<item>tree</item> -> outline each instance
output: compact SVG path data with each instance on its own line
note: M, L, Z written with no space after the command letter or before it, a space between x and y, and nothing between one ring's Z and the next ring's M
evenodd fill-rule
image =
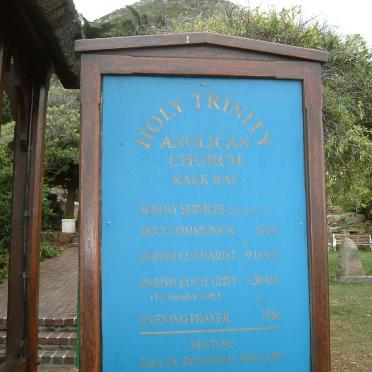
M372 75L371 54L368 50L365 42L361 37L354 35L346 38L344 42L335 43L330 50L330 61L326 65L324 71L324 98L325 146L325 150L328 173L327 174L327 186L330 202L341 205L348 209L369 212L372 208L372 89Z
M65 214L67 216L73 216L74 204L79 184L79 124L80 120L79 107L79 95L78 91L68 90L64 89L55 77L52 77L48 103L48 108L46 124L45 176L47 184L51 186L60 185L68 190Z

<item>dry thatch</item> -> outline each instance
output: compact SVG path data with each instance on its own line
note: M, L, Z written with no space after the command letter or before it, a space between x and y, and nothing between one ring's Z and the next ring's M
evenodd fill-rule
M82 31L80 18L76 10L72 0L28 0L33 6L34 10L37 15L40 29L51 49L57 74L60 76L62 82L68 85L68 80L73 80L78 81L79 71L79 60L74 52L74 41L82 36ZM65 72L73 76L64 78Z
M41 65L46 64L54 66L55 71L66 88L77 88L79 84L79 60L74 51L74 41L82 37L82 30L80 18L76 10L72 0L2 0L0 4L0 38L11 50L23 55L23 59L29 59L33 65Z

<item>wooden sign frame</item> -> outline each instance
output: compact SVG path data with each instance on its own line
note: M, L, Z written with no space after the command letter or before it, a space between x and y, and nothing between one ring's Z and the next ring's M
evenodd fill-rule
M101 370L101 216L101 165L100 152L101 130L101 87L103 75L143 75L262 78L300 80L303 84L303 97L305 142L305 157L308 221L308 238L311 314L311 339L312 371L328 372L330 368L330 351L326 220L326 207L324 189L325 170L323 148L321 76L321 64L327 60L327 54L321 51L208 33L183 34L83 40L76 41L76 51L81 52L81 152L80 175L80 306L81 341L80 364L81 371L97 372Z

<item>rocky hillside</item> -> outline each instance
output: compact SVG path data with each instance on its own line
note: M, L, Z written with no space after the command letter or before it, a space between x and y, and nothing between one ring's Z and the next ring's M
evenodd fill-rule
M180 21L200 17L207 17L211 15L218 6L224 9L231 9L237 6L228 1L222 0L142 0L132 5L121 8L92 22L85 21L84 31L87 38L135 35L157 33L160 31L171 32L173 23L176 19Z
M370 215L347 212L343 211L341 207L336 206L332 206L328 208L327 223L328 221L328 232L330 236L334 233L364 234L372 235L372 216Z

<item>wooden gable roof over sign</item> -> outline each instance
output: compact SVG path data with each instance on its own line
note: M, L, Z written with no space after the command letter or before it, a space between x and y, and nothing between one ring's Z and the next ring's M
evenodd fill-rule
M79 66L80 62L74 51L74 41L82 36L82 30L80 18L74 6L73 0L2 0L0 4L0 40L8 49L11 55L21 56L23 61L30 65L30 71L34 74L51 64L65 88L79 88Z
M75 44L75 50L82 53L116 53L126 51L125 54L129 54L136 55L138 50L150 50L157 49L157 52L164 49L164 54L169 56L169 49L198 49L201 54L206 53L205 48L212 48L221 52L220 58L224 58L229 53L233 52L237 58L249 55L253 60L256 55L260 60L265 56L270 59L274 59L281 60L286 59L312 61L322 63L328 61L328 53L319 50L286 45L276 43L245 38L211 33L191 33L169 34L145 36L119 37L104 39L77 40Z

